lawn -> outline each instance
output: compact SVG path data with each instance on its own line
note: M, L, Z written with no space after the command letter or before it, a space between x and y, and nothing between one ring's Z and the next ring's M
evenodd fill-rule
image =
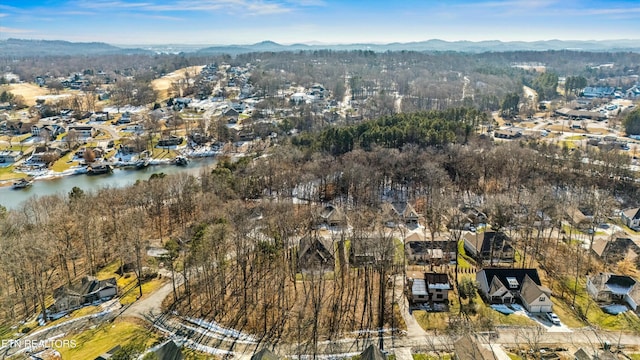
M165 279L160 279L157 278L143 282L142 287L143 298L154 292L167 282ZM139 290L137 287L133 287L128 293L124 294L120 299L121 304L126 305L132 303L136 301L139 295ZM135 280L135 276L130 277Z
M56 172L62 172L69 169L70 168L79 164L77 161L73 162L71 161L73 157L73 153L69 152L68 154L62 157L55 162L51 168L51 170L55 171Z
M446 330L448 326L449 312L429 312L422 310L416 310L412 312L412 313L418 323L423 329L428 330Z
M440 356L433 355L421 353L415 353L417 354L412 354L412 356L413 360L440 360L438 359L445 360L449 360L453 357L449 354L444 354Z
M141 343L148 348L159 342L159 336L143 326L131 321L125 320L116 320L118 321L104 323L94 328L63 339L70 340L75 343L75 347L71 346L64 347L57 349L60 353L63 359L93 359L118 345L122 346L133 343Z
M565 140L573 141L578 140L582 140L586 139L586 137L581 135L571 135L573 136L569 136L565 137Z
M464 240L460 240L458 243L458 257L457 259L458 263L458 267L464 269L474 268L475 266L475 262L471 257L467 256L464 247Z
M15 172L14 171L15 166L11 165L12 166L4 167L0 167L0 181L5 180L11 180L28 177L27 176L27 175L23 173Z
M554 297L552 300L554 303L554 312L560 317L561 321L569 327L580 327L586 325L580 320L586 313L586 318L589 324L594 325L606 330L623 330L640 331L640 319L636 316L629 313L625 313L617 315L611 315L603 312L597 304L586 292L586 285L584 280L580 280L578 284L578 290L575 303L575 310L571 308L571 303L573 299L571 294L567 294L565 301ZM574 281L569 281L569 287L573 289Z

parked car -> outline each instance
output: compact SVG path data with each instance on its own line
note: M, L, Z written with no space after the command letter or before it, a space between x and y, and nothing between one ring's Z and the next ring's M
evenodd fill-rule
M552 312L547 312L546 314L547 318L552 324L556 325L560 325L560 320L556 314Z

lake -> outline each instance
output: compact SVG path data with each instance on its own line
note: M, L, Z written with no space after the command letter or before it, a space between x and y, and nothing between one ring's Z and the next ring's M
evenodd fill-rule
M58 194L68 194L74 186L76 186L87 192L105 187L125 187L133 184L138 180L147 180L154 173L164 173L168 175L179 173L186 173L194 175L199 175L202 169L213 166L216 162L216 158L212 157L206 158L192 159L187 166L165 165L155 165L147 167L143 169L114 169L112 174L89 176L84 174L68 176L52 179L34 181L33 185L27 188L18 190L14 189L10 186L0 187L0 204L8 209L16 209L26 200L31 197Z

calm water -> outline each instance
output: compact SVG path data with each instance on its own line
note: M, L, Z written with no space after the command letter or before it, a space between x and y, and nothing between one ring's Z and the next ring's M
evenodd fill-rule
M31 187L24 189L17 190L13 189L9 186L0 188L0 205L4 206L8 209L14 209L20 206L21 203L31 197L56 194L68 194L75 185L86 192L105 187L122 187L134 184L138 180L147 180L154 173L164 173L168 175L183 172L199 176L201 169L213 166L216 162L215 158L211 157L201 159L193 159L187 166L183 167L172 165L157 165L138 170L130 169L132 170L114 169L113 174L98 175L94 176L82 175L75 175L47 180L41 180L35 181Z

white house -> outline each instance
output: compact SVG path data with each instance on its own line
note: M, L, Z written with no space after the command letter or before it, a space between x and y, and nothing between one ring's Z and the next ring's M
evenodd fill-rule
M621 212L621 218L624 224L633 229L636 228L640 227L640 208L631 208L633 209L628 209Z

